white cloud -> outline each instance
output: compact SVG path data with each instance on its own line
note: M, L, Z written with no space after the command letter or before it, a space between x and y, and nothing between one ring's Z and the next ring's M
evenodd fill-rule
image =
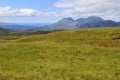
M26 8L22 9L14 9L8 6L9 7L0 7L0 22L25 22L23 21L28 22L54 22L52 21L56 22L55 21L60 19L60 15L59 12L55 11L47 12L43 12L38 10L32 9L24 9Z
M3 16L8 17L12 17L16 16L14 17L19 16L29 16L27 17L32 16L49 16L50 14L45 12L37 11L39 10L29 9L13 9L10 7L0 7L0 16L3 17L1 16L5 17Z
M64 15L68 16L67 15L69 16L78 18L79 17L86 17L94 15L96 16L100 16L106 19L109 19L120 20L120 14L119 16L120 12L120 0L61 0L57 2L54 4L55 9L56 8L64 9L63 10L63 11L61 15L66 16Z

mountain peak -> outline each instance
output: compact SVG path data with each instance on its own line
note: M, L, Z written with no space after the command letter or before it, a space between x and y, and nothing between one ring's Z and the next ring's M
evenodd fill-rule
M75 21L70 17L66 18L63 18L63 20L68 21Z
M85 18L89 21L93 21L98 22L99 21L103 21L105 20L101 18L96 16L91 16L87 18Z

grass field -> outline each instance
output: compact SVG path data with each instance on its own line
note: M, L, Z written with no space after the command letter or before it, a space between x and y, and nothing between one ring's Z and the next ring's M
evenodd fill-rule
M66 31L57 32L46 34L37 35L23 36L16 38L0 38L0 80L120 80L120 27L116 27L114 28L102 28L86 29Z

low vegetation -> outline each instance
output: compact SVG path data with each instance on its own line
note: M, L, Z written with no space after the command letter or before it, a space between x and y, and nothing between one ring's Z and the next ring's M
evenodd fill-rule
M0 38L0 80L119 80L120 78L120 27L115 27L117 28L103 28L85 29L66 31L57 31L52 33L44 34L35 34L27 36L23 36L19 37L16 38L12 36L8 38Z

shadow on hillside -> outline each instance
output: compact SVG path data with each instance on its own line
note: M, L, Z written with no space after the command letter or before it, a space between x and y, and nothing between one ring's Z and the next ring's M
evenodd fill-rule
M112 38L112 40L120 40L120 37L114 37L116 38Z

